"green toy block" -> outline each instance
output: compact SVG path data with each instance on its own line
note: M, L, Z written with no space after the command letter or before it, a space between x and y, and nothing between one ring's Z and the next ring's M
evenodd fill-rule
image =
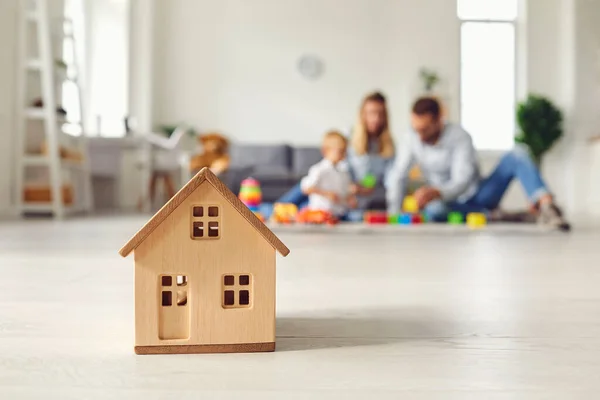
M393 214L388 216L388 223L391 224L398 224L399 222L399 215Z
M448 215L448 223L454 225L464 224L464 218L462 213L458 212L450 212Z
M361 183L362 186L366 188L370 189L376 186L377 181L376 177L372 174L367 174L363 179Z

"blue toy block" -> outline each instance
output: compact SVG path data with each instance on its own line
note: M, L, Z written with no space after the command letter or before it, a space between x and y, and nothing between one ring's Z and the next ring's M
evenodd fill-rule
M400 215L398 219L398 223L404 225L410 225L412 220L412 214L406 213L404 213Z

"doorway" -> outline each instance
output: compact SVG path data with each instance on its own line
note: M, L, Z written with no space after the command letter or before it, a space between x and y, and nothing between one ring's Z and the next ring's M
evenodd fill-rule
M159 319L159 339L163 340L182 339L188 339L190 335L190 314L189 287L188 276L183 274L177 274L173 275L161 275L159 278L158 295Z

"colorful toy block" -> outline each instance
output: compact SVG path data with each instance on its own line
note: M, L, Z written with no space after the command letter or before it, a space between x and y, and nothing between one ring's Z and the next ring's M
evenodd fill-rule
M399 215L395 214L393 214L388 216L388 223L391 224L398 224L399 222Z
M253 186L258 184L259 183L255 180L251 180L247 182L246 183L246 179L242 184L245 186L241 186L240 190L240 194L246 195L251 194L261 194L261 190L260 186ZM252 186L247 186L245 185L249 184Z
M398 223L404 225L410 225L412 221L412 214L406 213L404 213L399 216Z
M411 223L414 224L419 224L423 223L423 219L421 215L419 214L413 214L411 217Z
M333 225L338 224L339 220L329 212L321 210L317 210L305 208L298 212L296 218L296 222L300 223L311 224L322 224Z
M448 215L448 223L452 225L460 225L464 223L464 221L463 214L459 212L450 212Z
M238 197L244 205L245 205L253 212L258 212L259 210L262 199L262 195L260 185L258 181L252 178L247 178L241 182L241 186L240 191Z
M298 209L296 205L291 203L276 203L273 207L272 220L278 223L291 223L295 221L298 213Z
M239 197L244 200L242 200L244 204L260 204L262 200L262 196L260 192L258 193L240 193Z
M368 224L384 224L388 223L388 218L386 213L384 212L377 212L371 211L369 212L365 212L364 217L364 222Z
M487 223L487 220L485 214L481 213L469 213L467 216L467 225L471 228L475 229L484 227Z
M403 211L407 213L417 213L419 210L418 204L415 197L413 196L405 196L402 207Z

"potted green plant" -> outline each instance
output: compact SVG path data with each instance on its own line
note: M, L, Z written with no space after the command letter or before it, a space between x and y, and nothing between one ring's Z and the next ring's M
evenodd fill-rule
M427 68L420 68L419 75L424 89L426 93L431 93L437 83L439 83L440 79L439 75L434 71Z
M515 139L517 143L521 143L527 146L534 161L539 166L543 155L563 136L563 116L561 110L552 103L547 97L531 94L526 99L518 104L516 115L519 131Z
M160 125L159 128L160 132L164 134L166 137L170 138L177 128L179 126L175 125ZM192 137L196 137L196 131L192 128L191 127L187 129L186 133Z

